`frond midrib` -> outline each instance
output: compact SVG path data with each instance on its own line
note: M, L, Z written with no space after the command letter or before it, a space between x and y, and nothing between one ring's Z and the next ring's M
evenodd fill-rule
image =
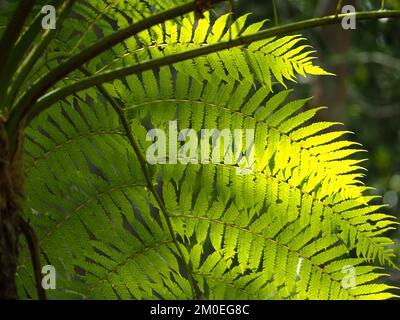
M306 260L310 262L314 269L316 269L327 275L331 280L331 281L341 283L330 275L332 274L328 272L323 268L313 262L311 258L304 257L296 250L294 250L290 247L286 245L281 243L277 240L266 236L264 234L256 233L246 228L238 226L234 224L230 224L226 222L217 219L213 219L209 217L201 216L194 216L186 214L181 214L177 215L171 215L171 218L187 218L207 221L211 223L221 224L227 227L238 229L240 231L245 232L253 236L261 238L267 241L272 242L283 248L284 248L291 252L298 257L301 257ZM350 292L346 289L350 296L354 296Z

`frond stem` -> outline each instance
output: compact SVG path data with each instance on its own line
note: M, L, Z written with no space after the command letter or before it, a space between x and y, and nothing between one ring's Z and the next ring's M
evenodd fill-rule
M24 27L25 23L29 16L35 4L36 0L25 0L20 2L5 30L0 40L0 59L1 63L0 68L0 109L5 108L4 101L3 99L5 95L6 91L6 86L3 79L7 76L6 70L14 45L17 41Z
M40 33L41 25L41 17L39 15L24 35L20 42L18 42L14 50L12 51L13 59L12 63L7 70L6 84L10 82L10 92L6 92L5 102L7 106L11 106L12 102L21 86L21 85L28 75L38 60L46 49L57 32L57 29L45 30L38 40L36 44L32 45L32 37L33 39ZM77 0L67 0L58 4L59 6L57 13L57 23L60 24L66 19L72 7ZM31 45L32 47L27 55L23 58L23 52L24 54ZM13 69L17 66L16 70Z
M343 0L338 0L338 1L336 9L336 16L338 16L342 8L342 4Z
M279 19L277 5L276 0L272 0L273 8L274 16L275 26L278 26L279 24Z
M178 253L182 260L191 287L193 299L198 297L197 291L199 290L193 277L189 263L186 259L175 235L175 232L167 209L163 201L156 190L152 181L147 162L135 137L132 131L127 118L125 110L121 108L115 100L102 85L95 85L99 91L117 113L130 143L138 159L146 181L147 187L151 192L160 208L165 219L173 242L177 249ZM92 74L86 69L82 67L78 69L88 77Z
M40 265L40 250L38 240L35 232L29 223L24 220L20 215L18 223L21 230L25 237L28 244L29 249L33 266L36 285L37 292L39 300L47 300L47 296L45 291L42 286L42 277Z

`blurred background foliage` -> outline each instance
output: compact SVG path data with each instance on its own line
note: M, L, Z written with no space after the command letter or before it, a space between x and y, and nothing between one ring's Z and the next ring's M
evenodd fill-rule
M400 218L400 54L400 19L382 19L374 21L359 21L355 30L344 30L340 25L323 27L302 32L315 48L321 65L328 71L335 73L335 77L302 78L302 86L297 86L298 96L314 96L313 105L326 106L330 108L321 112L320 120L336 121L344 123L346 129L355 133L348 137L362 144L368 154L361 154L361 158L368 158L362 165L368 170L364 179L365 184L373 187L371 194L384 196L375 202L388 205L382 210ZM333 0L276 0L279 22L281 24L335 13L337 1ZM239 1L235 2L235 11L237 15L249 12L253 13L249 19L256 21L267 18L271 20L267 23L266 27L275 25L272 1L260 0ZM342 5L349 4L354 5L357 10L379 10L381 0L344 0ZM400 272L389 268L386 272L390 274L389 283L400 286ZM390 233L396 244L396 251L400 255L400 227ZM400 0L385 0L385 9L400 9ZM398 255L396 263L400 267L400 259Z

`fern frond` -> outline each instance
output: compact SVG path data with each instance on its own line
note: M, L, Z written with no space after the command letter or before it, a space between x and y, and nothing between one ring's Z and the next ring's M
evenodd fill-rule
M183 240L199 286L214 289L221 280L227 288L209 295L214 298L252 297L279 298L343 299L368 297L376 291L386 292L387 287L367 286L371 281L382 276L371 271L362 278L366 285L359 291L342 288L342 271L328 266L334 263L345 263L350 250L356 248L359 259L354 262L356 273L377 258L382 262L390 261L393 254L387 247L392 241L379 235L395 223L389 216L377 213L380 207L366 206L370 198L363 196L365 188L358 183L357 163L345 159L356 151L350 142L336 142L331 136L320 134L321 130L334 124L304 125L304 119L310 119L317 110L301 112L307 99L284 103L290 92L283 91L271 96L267 88L254 89L251 83L241 82L232 83L198 82L184 74L168 89L161 85L163 77L171 77L171 70L164 69L158 80L155 73L149 72L141 77L128 77L125 83L118 81L106 88L116 97L125 102L127 115L144 151L150 144L146 139L146 131L154 127L168 129L169 121L178 120L179 128L255 128L255 164L250 175L236 175L236 164L201 164L155 165L154 183L162 179L162 194L177 233ZM92 90L72 98L36 121L27 133L26 167L31 205L38 214L32 218L39 230L44 250L79 266L80 274L73 277L85 279L86 291L81 294L87 298L102 297L149 298L154 290L163 298L183 298L188 296L188 283L179 273L173 247L164 243L169 238L157 212L157 206L147 194L138 162L129 147L116 118L102 99ZM160 261L157 256L164 262L158 271L145 267L144 261ZM312 137L319 138L318 143L305 144ZM54 247L62 239L69 245ZM62 202L51 194L62 194ZM154 279L146 285L144 280L149 278ZM162 290L156 283L165 283ZM66 177L64 172L76 172ZM214 274L214 268L224 275ZM50 126L41 127L46 120Z
M227 50L191 60L175 64L175 69L190 76L201 82L204 78L210 80L210 73L214 72L213 76L226 81L228 77L237 80L244 80L253 82L254 76L270 90L273 83L272 76L285 87L285 80L295 81L296 73L304 76L308 74L319 75L330 74L312 63L313 57L308 45L296 46L299 42L305 40L299 36L288 36L278 39L272 38L252 43L248 46ZM145 32L140 33L136 39L131 39L126 42L126 48L121 46L116 49L115 53L116 57L108 64L100 69L92 64L93 72L98 72L124 65L137 63L161 56L176 53L193 48L228 40L229 38L257 32L262 28L264 22L258 23L245 27L247 15L240 17L233 23L234 33L227 23L228 15L221 16L212 24L208 12L203 19L199 20L196 25L193 16L189 16L183 19L181 26L174 24L167 23L163 26L157 26Z
M103 87L121 109L118 114L107 98L94 88L70 96L36 118L26 131L24 162L28 200L26 213L37 231L44 260L56 267L60 281L52 297L68 297L116 299L191 299L191 284L182 267L187 261L198 288L207 299L383 299L394 297L393 288L375 281L384 276L376 265L393 264L392 241L384 235L398 223L393 218L381 212L381 206L371 205L372 197L366 195L367 188L362 183L363 167L353 156L363 151L356 143L342 139L346 131L330 131L337 123L311 121L320 109L307 107L308 99L289 99L292 90L274 87L275 81L284 86L301 75L328 74L313 63L313 52L299 35L264 40L120 79ZM247 15L240 17L229 27L227 14L214 20L207 12L204 19L196 20L193 15L156 26L129 39L90 62L86 67L93 73L128 64L133 64L260 31L265 21L246 26ZM124 12L138 19L175 3L156 0L138 2L138 6L124 1L87 1L80 2L75 9L80 18L78 24L66 26L59 34L58 41L48 52L54 59L45 57L31 75L34 81L66 57L57 57L56 53L80 51L88 40L93 41L100 35L92 30L99 29L104 35L131 22ZM233 151L225 140L206 151L181 149L182 143L166 137L167 146L178 151L177 156L170 152L151 163L148 178L128 137L131 133L137 141L143 155L152 144L146 136L150 129L161 129L168 133L171 121L177 121L177 132L193 128L198 134L202 129L255 130L254 145L243 139ZM18 273L19 289L27 298L35 297L33 280L30 273L28 249L22 248ZM349 265L356 274L356 288L342 284ZM83 75L77 70L55 86L71 83ZM219 158L218 163L201 163L202 156L211 159L215 153ZM128 129L121 124L121 113L129 122ZM254 163L246 157L249 150L254 152ZM168 212L164 216L157 194ZM172 225L173 235L169 234L167 221Z

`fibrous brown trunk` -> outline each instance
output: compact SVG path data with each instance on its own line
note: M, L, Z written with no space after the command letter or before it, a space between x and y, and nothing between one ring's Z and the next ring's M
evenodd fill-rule
M16 274L18 247L19 220L24 193L23 190L23 179L21 159L21 151L19 150L14 158L10 160L8 138L4 124L0 117L0 299L17 299L16 280Z

